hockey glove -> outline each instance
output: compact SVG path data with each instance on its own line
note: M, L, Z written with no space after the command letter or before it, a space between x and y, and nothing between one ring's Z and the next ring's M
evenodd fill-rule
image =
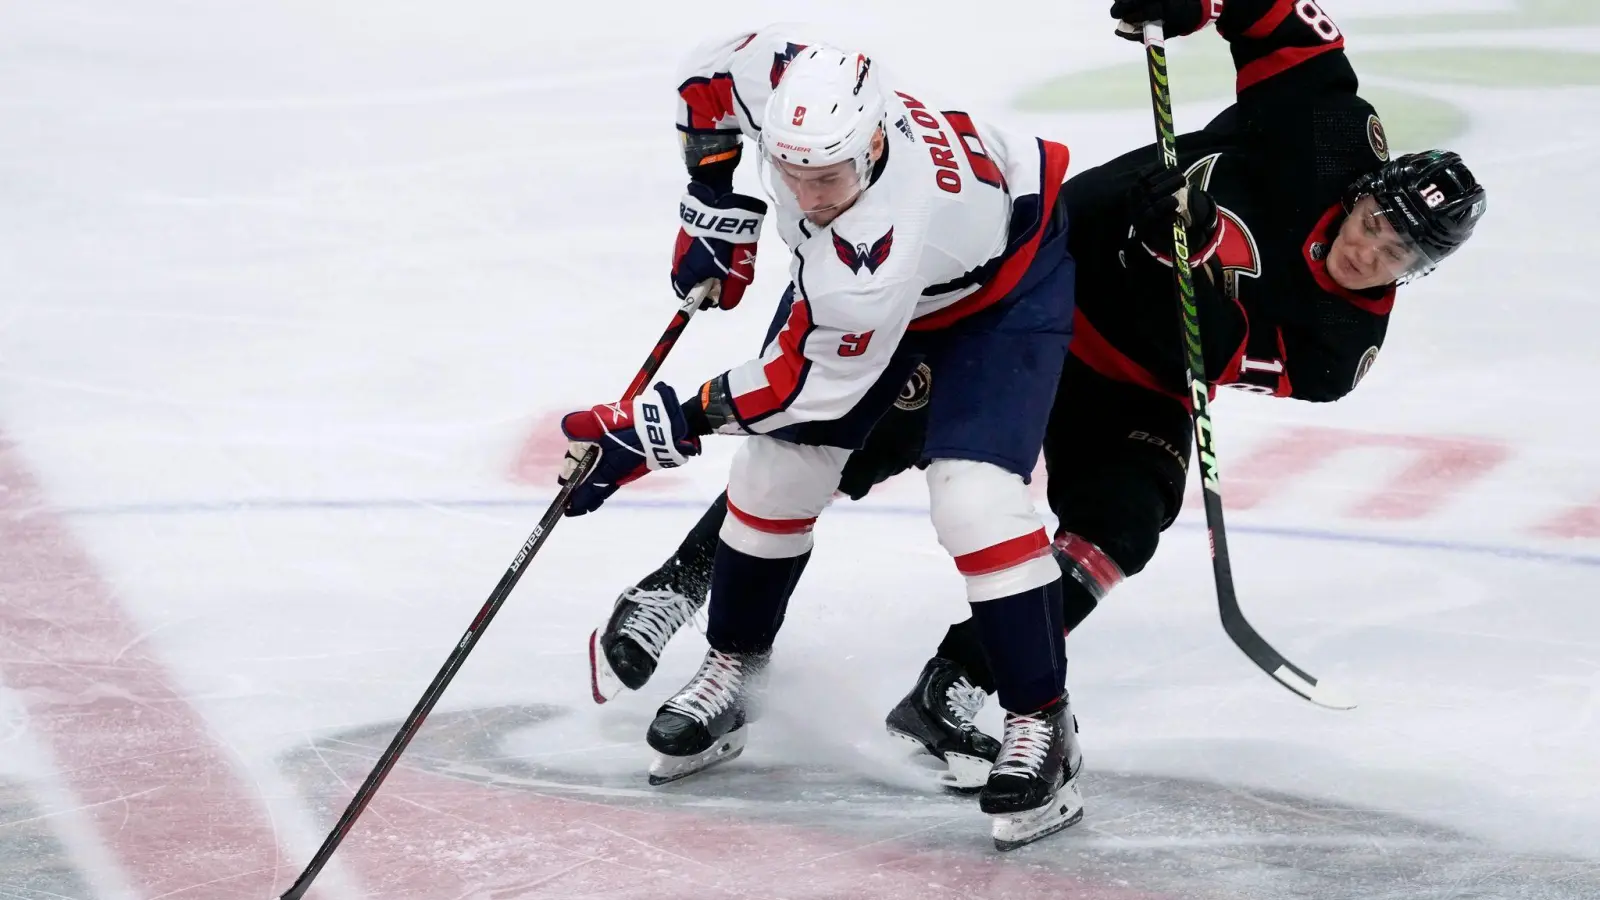
M1161 20L1165 37L1171 38L1195 33L1220 16L1224 5L1224 0L1114 0L1109 14L1120 22L1116 30L1118 36L1136 42L1143 41L1143 23Z
M1199 265L1215 253L1222 234L1216 205L1207 192L1188 185L1184 172L1177 168L1152 168L1143 172L1130 190L1128 201L1130 216L1136 235L1148 250L1162 260L1170 262L1173 217L1181 217L1186 224L1186 235L1191 265Z
M737 306L745 289L753 280L759 232L767 207L762 200L735 193L716 195L713 188L701 182L692 181L680 203L681 228L675 244L671 277L674 291L681 300L698 284L709 279L718 283L700 308L707 309L714 305L726 310Z
M565 415L560 425L570 443L558 482L565 485L577 468L582 457L593 444L600 446L600 457L583 481L571 493L565 515L578 516L596 510L621 486L635 480L653 470L681 466L689 456L700 454L700 440L689 433L683 412L672 387L660 382L631 401L599 405Z

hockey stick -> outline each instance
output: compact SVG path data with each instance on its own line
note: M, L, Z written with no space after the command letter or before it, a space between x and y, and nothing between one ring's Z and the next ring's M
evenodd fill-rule
M1224 629L1236 645L1259 667L1288 689L1316 704L1333 709L1353 709L1356 703L1287 660L1262 638L1243 615L1235 591L1226 538L1220 482L1209 407L1209 394L1185 226L1181 218L1173 219L1173 266L1182 323L1197 453L1202 475L1203 495L1220 615ZM1170 168L1179 165L1162 26L1158 21L1144 24L1143 36L1161 164Z
M599 447L591 446L557 494L414 709L410 713L309 864L280 900L299 900L303 897L367 806L519 580L528 562L534 557L564 513L571 493L598 461ZM638 396L654 375L715 283L708 280L691 291L623 395L623 402Z

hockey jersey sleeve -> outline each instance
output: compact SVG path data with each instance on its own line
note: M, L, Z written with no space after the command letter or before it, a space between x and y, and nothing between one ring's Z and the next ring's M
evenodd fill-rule
M701 43L683 60L678 71L676 125L681 138L685 164L693 178L720 186L730 183L741 154L741 137L759 137L761 116L767 100L787 66L808 43L786 26L769 26L756 31L746 31Z
M731 369L719 378L726 398L724 421L718 430L731 433L768 434L793 425L839 419L854 409L885 372L913 316L920 293L914 281L899 280L862 287L841 287L806 296L797 291L784 327L760 356Z
M1242 104L1300 98L1331 91L1355 92L1356 77L1344 52L1344 37L1338 26L1316 0L1223 0L1225 4L1216 24L1220 34L1228 40L1237 72L1236 89Z

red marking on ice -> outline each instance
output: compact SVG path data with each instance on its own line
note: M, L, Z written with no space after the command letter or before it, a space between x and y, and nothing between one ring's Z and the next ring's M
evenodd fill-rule
M693 813L661 807L637 809L469 783L407 768L401 763L346 842L347 859L373 896L390 900L432 900L455 897L559 898L602 897L612 900L748 900L782 895L787 900L949 900L966 897L1006 900L1069 897L1079 900L1162 900L1157 894L1078 880L1018 856L1003 857L988 848L987 820L974 807L962 824L971 829L973 853L923 849L893 840L877 841L825 830L758 822L736 813ZM1046 840L1071 841L1071 833Z
M1538 534L1551 537L1575 539L1600 539L1600 500L1590 505L1570 508L1550 520L1535 527L1533 531Z
M547 413L541 417L519 449L512 465L510 476L515 483L546 487L554 486L556 477L560 469L568 444L560 429L561 413Z
M514 483L552 489L557 488L557 479L569 444L562 432L560 423L564 413L551 412L542 415L519 448L512 463L509 475ZM659 471L623 487L622 492L654 491L679 485L678 476Z
M1227 508L1252 509L1337 455L1360 448L1390 448L1413 457L1412 462L1365 499L1347 508L1348 516L1373 519L1418 519L1435 513L1453 497L1508 459L1512 452L1504 444L1478 439L1373 433L1314 427L1295 427L1224 469L1223 494Z
M0 680L26 704L32 731L41 738L64 782L140 897L261 899L292 860L279 852L277 839L258 797L241 778L229 753L217 744L201 716L174 687L174 679L151 653L146 633L128 617L66 523L46 509L43 493L12 445L0 438Z

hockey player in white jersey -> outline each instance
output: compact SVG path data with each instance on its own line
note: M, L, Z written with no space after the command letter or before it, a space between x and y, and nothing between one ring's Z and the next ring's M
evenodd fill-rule
M661 383L629 405L603 404L565 416L562 430L573 444L564 478L591 444L601 446L601 460L571 495L570 516L592 512L622 484L695 455L707 433L746 435L733 463L712 574L705 661L690 682L662 706L649 730L652 784L683 778L742 752L751 698L812 548L812 525L833 498L844 464L923 361L935 372L924 451L934 529L961 574L1006 715L999 757L979 797L1002 850L1070 826L1083 815L1076 780L1082 762L1066 691L1060 572L1028 490L1071 332L1074 275L1060 190L1069 162L1065 145L1001 132L884 83L870 56L842 51L775 28L704 45L694 53L680 82L678 123L691 176L672 267L679 296L709 278L722 308L736 306L750 281L765 202L732 192L732 174L747 139L758 147L761 182L775 203L777 231L790 252L790 283L762 354L709 379L685 400Z

